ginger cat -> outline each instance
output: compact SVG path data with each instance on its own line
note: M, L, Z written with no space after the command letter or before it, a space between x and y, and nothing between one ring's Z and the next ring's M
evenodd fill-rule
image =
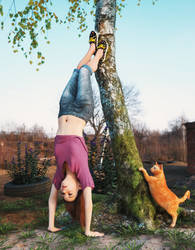
M190 190L186 191L186 192L182 198L178 198L168 187L166 183L166 181L163 169L163 165L157 163L150 169L154 176L149 176L147 172L143 167L139 168L139 171L143 172L145 178L149 185L149 187L151 194L155 201L169 213L172 217L172 222L170 226L171 227L175 227L176 221L178 216L177 211L179 204L184 202L188 197L189 200L190 196Z

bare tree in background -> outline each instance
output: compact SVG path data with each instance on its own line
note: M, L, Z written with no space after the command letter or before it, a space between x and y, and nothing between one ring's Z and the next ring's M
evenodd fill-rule
M134 135L136 140L136 143L140 153L142 160L147 161L155 161L159 160L166 161L174 160L181 161L186 161L185 135L184 131L183 124L187 122L186 116L182 115L175 119L169 122L169 128L163 131L149 130L144 124L138 123L133 126Z
M141 102L139 99L140 92L136 89L135 85L131 85L125 84L122 86L124 95L125 102L132 125L133 125L141 111L142 111L141 106ZM103 113L100 98L99 90L94 90L94 103L95 107L93 116L92 117L89 121L88 129L92 128L95 135L95 137L97 137L102 134L103 131L106 125L106 124Z
M173 156L173 158L180 159L178 160L184 161L186 160L185 149L185 136L183 124L187 122L188 121L184 114L183 114L177 118L176 119L169 122L169 126L170 130L169 133L171 134L172 140L170 151L172 152Z
M36 137L41 138L46 138L47 136L45 132L43 127L36 124L30 129L30 132L33 136L34 139L36 139Z
M126 84L122 85L124 96L125 102L128 112L131 122L132 127L135 121L136 121L138 116L142 111L141 105L141 101L139 99L140 91L136 89L135 85L131 85Z

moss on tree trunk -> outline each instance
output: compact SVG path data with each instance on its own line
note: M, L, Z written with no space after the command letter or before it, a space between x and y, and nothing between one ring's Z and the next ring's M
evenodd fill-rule
M117 178L119 197L118 207L119 211L127 215L130 215L137 218L140 222L144 222L151 229L154 225L155 208L152 202L148 187L142 175L139 171L139 167L143 166L136 146L125 103L121 83L116 70L115 55L115 31L116 9L116 1L110 0L98 0L96 6L96 21L95 28L100 34L99 39L105 39L109 45L106 61L101 65L95 75L99 85L101 101L106 122L109 129L111 140L112 148L114 155L115 166L117 169Z

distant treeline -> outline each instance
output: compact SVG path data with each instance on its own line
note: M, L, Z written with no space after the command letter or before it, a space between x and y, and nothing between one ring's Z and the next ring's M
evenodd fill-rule
M186 161L186 152L185 131L182 125L179 127L174 129L170 131L165 131L161 132L157 131L152 131L142 128L143 129L134 128L134 133L137 146L139 150L140 155L143 161Z
M170 161L174 160L181 161L186 161L185 142L185 132L182 125L183 121L182 119L174 121L175 123L171 125L169 130L161 132L157 131L152 131L147 129L143 126L138 125L133 127L134 134L137 146L141 157L143 161L154 161L158 160L163 161ZM8 132L0 131L0 168L4 168L4 161L10 162L14 158L12 157L17 157L17 143L21 142L24 155L25 145L28 145L28 148L34 148L35 143L39 143L40 147L41 157L47 156L52 158L54 155L54 138L49 138L42 127L35 126L32 130L28 131L25 129L19 128L14 131ZM99 145L95 151L93 155L99 159L101 158L101 153L103 157L104 155L103 151L101 148L100 142L106 135L100 134L95 136L93 135L86 135L86 140L89 150L89 155L92 150L92 147L94 144ZM104 146L111 147L109 141L109 137L105 141ZM109 151L111 152L111 148Z

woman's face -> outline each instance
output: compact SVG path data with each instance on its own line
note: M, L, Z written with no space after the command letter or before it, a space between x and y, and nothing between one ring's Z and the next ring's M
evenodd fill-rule
M79 190L81 189L80 184L76 179L70 176L68 177L67 177L62 181L60 190L63 197L65 201L70 202L74 201L76 198Z

